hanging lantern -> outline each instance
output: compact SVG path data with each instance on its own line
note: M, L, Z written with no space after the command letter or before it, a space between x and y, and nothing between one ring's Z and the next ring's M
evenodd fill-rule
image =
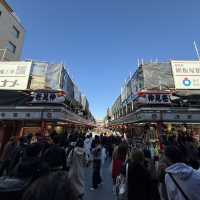
M61 134L64 133L64 128L61 126L56 126L54 130L55 130L57 134Z
M182 127L182 131L185 133L187 130L188 129L184 126Z
M54 127L50 124L47 125L47 130L52 130L53 128Z
M172 128L172 125L171 124L167 124L167 131L170 132L171 132Z

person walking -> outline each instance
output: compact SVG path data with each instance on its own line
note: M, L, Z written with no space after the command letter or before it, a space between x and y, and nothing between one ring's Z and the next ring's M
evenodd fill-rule
M87 165L87 160L86 153L84 147L84 143L82 139L79 139L77 142L76 146L69 154L69 156L67 160L68 164L69 168L70 167L68 176L72 183L74 187L75 193L79 199L83 199L83 197L85 193L85 184L84 167L88 166Z
M87 135L85 140L84 141L84 147L86 154L88 160L91 160L91 146L92 142L90 138L90 135Z
M128 165L128 175L127 180L128 196L128 200L134 200L132 199L141 200L151 200L151 178L150 174L146 168L145 169L144 161L145 161L143 152L137 151L133 153L131 157L131 160Z
M92 186L91 190L93 190L97 189L100 184L102 183L102 179L100 174L101 168L101 157L102 149L101 145L100 140L97 136L95 139L94 146L93 150L92 148L93 162L93 169L92 182Z
M73 180L69 178L69 177L67 172L63 170L63 153L59 148L55 148L54 151L48 151L45 153L43 158L48 167L43 173L39 175L39 176L25 191L21 199L24 200L43 200L47 199L56 200L79 200L78 196L76 194L76 189L71 181Z
M165 173L166 171L165 180L165 181L168 197L169 200L199 200L200 198L200 189L199 191L200 185L200 172L185 164L184 161L184 155L177 146L168 146L165 151L165 155L167 158L170 166L166 168Z
M126 159L126 158L128 151L128 147L127 145L122 143L123 144L118 145L114 151L112 161L112 175L113 183L113 187L115 187L116 181L117 176L119 176L123 166L124 166Z
M11 137L8 142L5 146L1 157L1 163L0 172L0 176L4 174L5 170L7 175L9 172L10 166L9 168L12 158L13 160L14 153L16 149L16 139L15 137Z

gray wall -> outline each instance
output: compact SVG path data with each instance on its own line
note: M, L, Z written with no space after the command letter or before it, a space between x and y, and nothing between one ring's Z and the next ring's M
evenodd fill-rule
M24 39L25 30L17 18L13 16L11 12L5 7L4 3L0 1L0 10L2 13L0 16L0 49L5 49L6 44L10 41L11 42L16 46L16 50L15 54L14 54L10 52L8 53L10 54L8 60L14 60L12 61L19 60L21 55ZM14 37L12 33L13 31L13 26L15 26L20 33L19 36L19 38Z

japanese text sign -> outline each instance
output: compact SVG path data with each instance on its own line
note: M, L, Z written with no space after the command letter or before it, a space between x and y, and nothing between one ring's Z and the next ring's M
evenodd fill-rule
M0 90L26 90L28 85L29 78L32 62L0 62Z
M156 93L158 94L148 93L150 94L146 94L146 102L149 104L169 104L171 103L170 99L170 95L168 94L160 94Z
M174 77L175 89L200 89L200 61L171 61L173 76Z
M60 96L57 94L53 92L49 93L50 92L37 92L32 95L33 98L32 103L63 103L65 101L65 97L64 96Z

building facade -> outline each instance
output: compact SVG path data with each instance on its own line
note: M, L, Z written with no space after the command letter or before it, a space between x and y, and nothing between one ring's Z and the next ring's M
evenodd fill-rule
M20 58L22 50L24 40L25 30L19 19L12 9L5 0L0 0L0 61L15 61L20 60Z

